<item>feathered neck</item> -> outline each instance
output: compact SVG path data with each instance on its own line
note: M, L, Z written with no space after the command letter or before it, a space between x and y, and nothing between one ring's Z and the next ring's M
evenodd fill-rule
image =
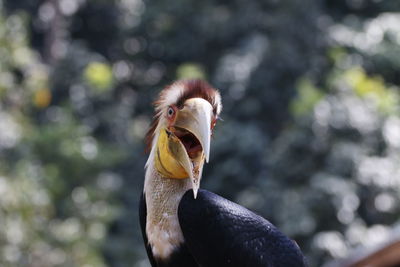
M174 179L161 177L155 167L151 157L154 153L150 153L150 156L146 166L146 170L144 190L147 208L146 227L146 234L154 256L157 259L167 259L171 254L176 249L185 241L180 227L177 212L180 201L184 193L192 187L192 185L189 179Z

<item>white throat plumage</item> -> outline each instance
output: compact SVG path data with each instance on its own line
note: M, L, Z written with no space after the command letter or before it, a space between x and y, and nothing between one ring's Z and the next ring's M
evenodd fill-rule
M185 241L180 227L177 212L179 203L184 193L191 188L191 183L189 179L173 179L161 177L161 176L156 169L152 160L149 160L146 165L146 170L144 190L147 208L146 229L146 234L154 256L156 258L165 259L169 257L173 251L177 248ZM153 156L154 158L154 152L152 148L149 159Z

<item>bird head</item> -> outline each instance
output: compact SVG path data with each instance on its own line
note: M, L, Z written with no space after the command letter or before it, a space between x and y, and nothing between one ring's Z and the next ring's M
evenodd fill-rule
M157 101L155 103L156 114L147 136L147 142L148 146L151 150L148 164L150 160L154 162L155 168L164 179L190 179L195 199L198 191L204 163L209 161L210 143L212 132L222 108L220 95L218 91L205 82L200 80L177 81L176 82L162 90Z

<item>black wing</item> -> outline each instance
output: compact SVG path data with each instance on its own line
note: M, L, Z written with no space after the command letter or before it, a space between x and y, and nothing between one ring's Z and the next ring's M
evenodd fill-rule
M189 253L187 248L185 244L183 244L172 253L169 258L164 260L156 259L153 255L152 250L148 242L146 231L146 223L147 209L145 197L145 194L143 193L140 200L139 212L140 222L142 233L143 238L147 253L150 262L153 267L198 267L198 265L195 261L191 254Z
M185 193L180 203L178 211L178 215L180 223L188 249L195 259L201 266L214 267L223 267L227 266L234 267L296 267L306 266L305 260L297 244L280 232L276 227L266 220L243 207L208 191L204 190L199 190L196 200L191 189Z

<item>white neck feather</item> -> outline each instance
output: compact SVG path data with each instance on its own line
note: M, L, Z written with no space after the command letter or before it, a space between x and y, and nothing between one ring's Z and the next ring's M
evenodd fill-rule
M148 241L151 246L154 257L164 259L168 257L184 240L180 227L177 212L179 203L184 193L192 187L190 179L174 179L161 177L154 165L154 158L156 147L156 141L158 138L158 133L154 138L149 158L146 164L146 169L144 189L147 207L146 230ZM157 128L156 133L159 132Z

